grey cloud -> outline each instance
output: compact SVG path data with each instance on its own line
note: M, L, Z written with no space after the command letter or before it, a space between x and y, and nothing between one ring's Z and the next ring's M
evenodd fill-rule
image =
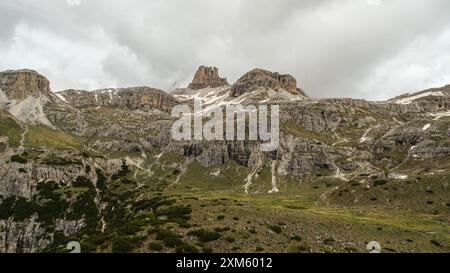
M434 84L450 83L447 64L441 60L432 73L417 74L406 67L416 66L424 70L430 67L430 59L446 58L448 51L443 45L450 37L443 34L450 30L450 2L445 0L380 0L380 5L374 5L377 1L347 0L286 0L280 1L258 0L152 0L82 1L80 6L70 6L60 0L17 0L0 2L0 45L7 56L0 64L0 69L7 69L28 62L31 68L44 68L57 83L58 88L146 85L169 90L186 83L193 74L197 66L202 64L219 66L223 75L231 82L255 66L292 74L298 78L301 86L313 97L356 97L372 99L387 99L412 88L422 88L425 83ZM17 30L19 25L26 25L30 36L30 42L17 47ZM14 60L21 50L35 53L27 60ZM47 42L58 44L47 51L41 47ZM381 73L380 69L393 69L388 73ZM44 62L38 57L49 55ZM397 82L408 79L413 82ZM413 58L414 54L424 58ZM408 77L405 71L412 71ZM42 46L32 46L33 42Z

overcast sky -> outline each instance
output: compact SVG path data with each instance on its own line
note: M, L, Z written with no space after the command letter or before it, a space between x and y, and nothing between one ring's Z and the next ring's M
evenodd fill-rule
M50 79L53 91L71 88L88 89L145 85L168 91L188 84L199 65L218 66L222 76L227 77L231 83L248 71L257 67L294 75L298 79L300 87L313 97L351 97L378 100L390 98L402 93L450 84L450 0L209 0L0 0L0 70L27 68L36 69Z

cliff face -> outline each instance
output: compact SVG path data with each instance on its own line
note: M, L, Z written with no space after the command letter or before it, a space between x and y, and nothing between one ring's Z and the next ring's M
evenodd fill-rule
M2 73L2 89L6 97L0 116L0 252L33 252L60 249L72 235L87 241L83 247L93 251L107 244L108 238L128 236L143 226L167 224L174 226L185 220L177 213L189 210L179 206L157 210L157 203L170 204L158 198L178 187L190 193L219 186L235 194L266 194L293 190L300 185L312 183L318 188L333 183L339 190L327 186L320 202L328 202L329 195L344 196L356 192L360 184L364 189L381 179L393 184L397 177L407 177L412 192L424 187L420 181L426 173L447 173L450 169L448 159L450 155L450 96L447 88L403 96L387 102L374 102L350 99L309 99L298 93L296 80L290 76L257 69L246 74L231 87L225 86L215 70L204 68L195 81L202 90L182 90L173 96L158 90L146 87L95 90L91 92L72 90L52 94L44 77L32 72ZM171 108L180 103L190 103L194 97L201 99L209 106L233 103L276 104L280 106L280 147L274 152L261 152L257 141L172 141L171 128L174 121L169 114ZM347 203L356 204L368 196L369 201L374 198L371 191L362 190ZM435 202L436 207L445 202L448 189L443 183ZM24 112L30 114L37 113L50 122L51 127L37 119L22 119ZM35 93L46 101L32 100L41 111L30 111L29 100ZM384 200L394 198L385 191L382 195ZM441 180L433 180L432 185L441 185ZM258 94L271 95L272 101Z
M121 107L131 109L139 109L143 110L156 109L164 111L170 111L172 107L178 104L177 100L168 94L160 90L147 87L135 87L133 88L105 89L92 91L78 90L68 90L56 93L60 98L69 104L77 108L100 107Z
M50 83L47 78L32 70L26 70L12 71L8 71L0 72L0 88L5 94L9 100L23 100L30 96L38 97L41 93L45 95L50 94Z
M269 71L260 69L255 69L242 76L232 87L232 96L238 97L245 93L249 92L259 87L269 88L275 90L283 89L291 93L296 94L301 93L297 88L297 81L293 76L289 75L281 75L278 73L273 73Z
M209 87L214 88L223 86L228 85L227 79L225 78L220 78L218 68L214 67L210 67L200 66L197 71L192 82L189 86L188 88L190 89L197 90L203 89Z

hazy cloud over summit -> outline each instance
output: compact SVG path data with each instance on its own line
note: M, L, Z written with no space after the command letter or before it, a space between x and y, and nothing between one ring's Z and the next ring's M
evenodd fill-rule
M104 87L146 85L166 90L187 85L199 64L219 66L222 75L232 82L250 69L257 67L294 75L299 81L299 86L313 97L354 97L372 99L386 99L402 93L450 83L450 1L446 0L252 0L111 0L16 0L0 2L0 69L33 68L48 76L54 90L73 88L94 89Z

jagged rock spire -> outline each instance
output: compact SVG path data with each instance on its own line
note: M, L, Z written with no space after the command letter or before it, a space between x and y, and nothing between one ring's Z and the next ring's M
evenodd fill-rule
M189 86L188 88L191 89L196 90L203 89L209 87L210 87L214 88L223 86L228 85L227 79L225 78L220 78L218 68L214 67L210 67L200 66L197 71L192 82Z

